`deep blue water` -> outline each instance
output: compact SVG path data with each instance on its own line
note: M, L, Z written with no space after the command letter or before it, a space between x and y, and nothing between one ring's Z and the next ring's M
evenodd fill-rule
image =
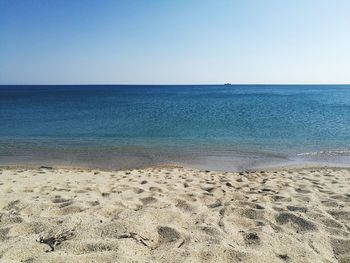
M140 162L152 163L163 162L191 162L202 164L211 160L225 160L226 164L231 162L236 166L254 166L254 162L263 163L269 159L289 161L297 159L339 157L350 156L350 86L344 85L257 85L207 86L200 86L0 86L0 159L1 163L16 162L54 160L58 162L70 162L117 163L127 157L138 157ZM346 157L342 162L348 163Z

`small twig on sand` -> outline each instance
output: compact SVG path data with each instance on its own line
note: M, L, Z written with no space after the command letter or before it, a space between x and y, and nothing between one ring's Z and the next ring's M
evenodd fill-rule
M149 245L144 241L148 241L150 239L145 238L138 234L133 232L128 232L130 233L126 233L118 236L118 239L129 238L131 238L147 247L149 247Z
M183 240L178 246L179 249L185 242L185 240Z
M47 244L47 245L52 249L45 252L50 252L55 250L55 247L61 244L62 242L70 239L73 238L74 234L74 230L68 230L63 232L55 234L54 236L43 238L45 237L40 237L38 241L41 243Z

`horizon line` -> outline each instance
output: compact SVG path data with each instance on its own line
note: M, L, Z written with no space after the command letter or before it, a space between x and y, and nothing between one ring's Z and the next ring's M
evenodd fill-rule
M52 84L0 84L0 86L241 86L251 86L255 85L260 86L267 86L265 85L272 86L293 85L297 86L298 85L310 85L308 86L317 85L341 85L345 86L350 85L350 83L231 83L227 82L227 83L197 83L186 84L182 83L178 84L168 84L170 83L162 84L137 84L107 83L104 84L100 83L86 83L88 84L80 83L74 83Z

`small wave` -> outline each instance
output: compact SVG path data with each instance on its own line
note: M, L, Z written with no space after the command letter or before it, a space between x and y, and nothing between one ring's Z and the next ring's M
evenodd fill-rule
M350 156L350 150L330 150L326 151L319 151L311 152L301 153L297 155L299 156Z

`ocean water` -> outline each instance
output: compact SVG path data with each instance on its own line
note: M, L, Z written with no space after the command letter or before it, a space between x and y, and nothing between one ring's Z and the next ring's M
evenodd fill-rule
M209 168L221 170L239 170L306 163L321 163L350 166L350 85L254 85L138 86L68 85L66 86L0 86L0 164L43 164L83 166L118 169L140 167L167 163L182 164L199 168Z

